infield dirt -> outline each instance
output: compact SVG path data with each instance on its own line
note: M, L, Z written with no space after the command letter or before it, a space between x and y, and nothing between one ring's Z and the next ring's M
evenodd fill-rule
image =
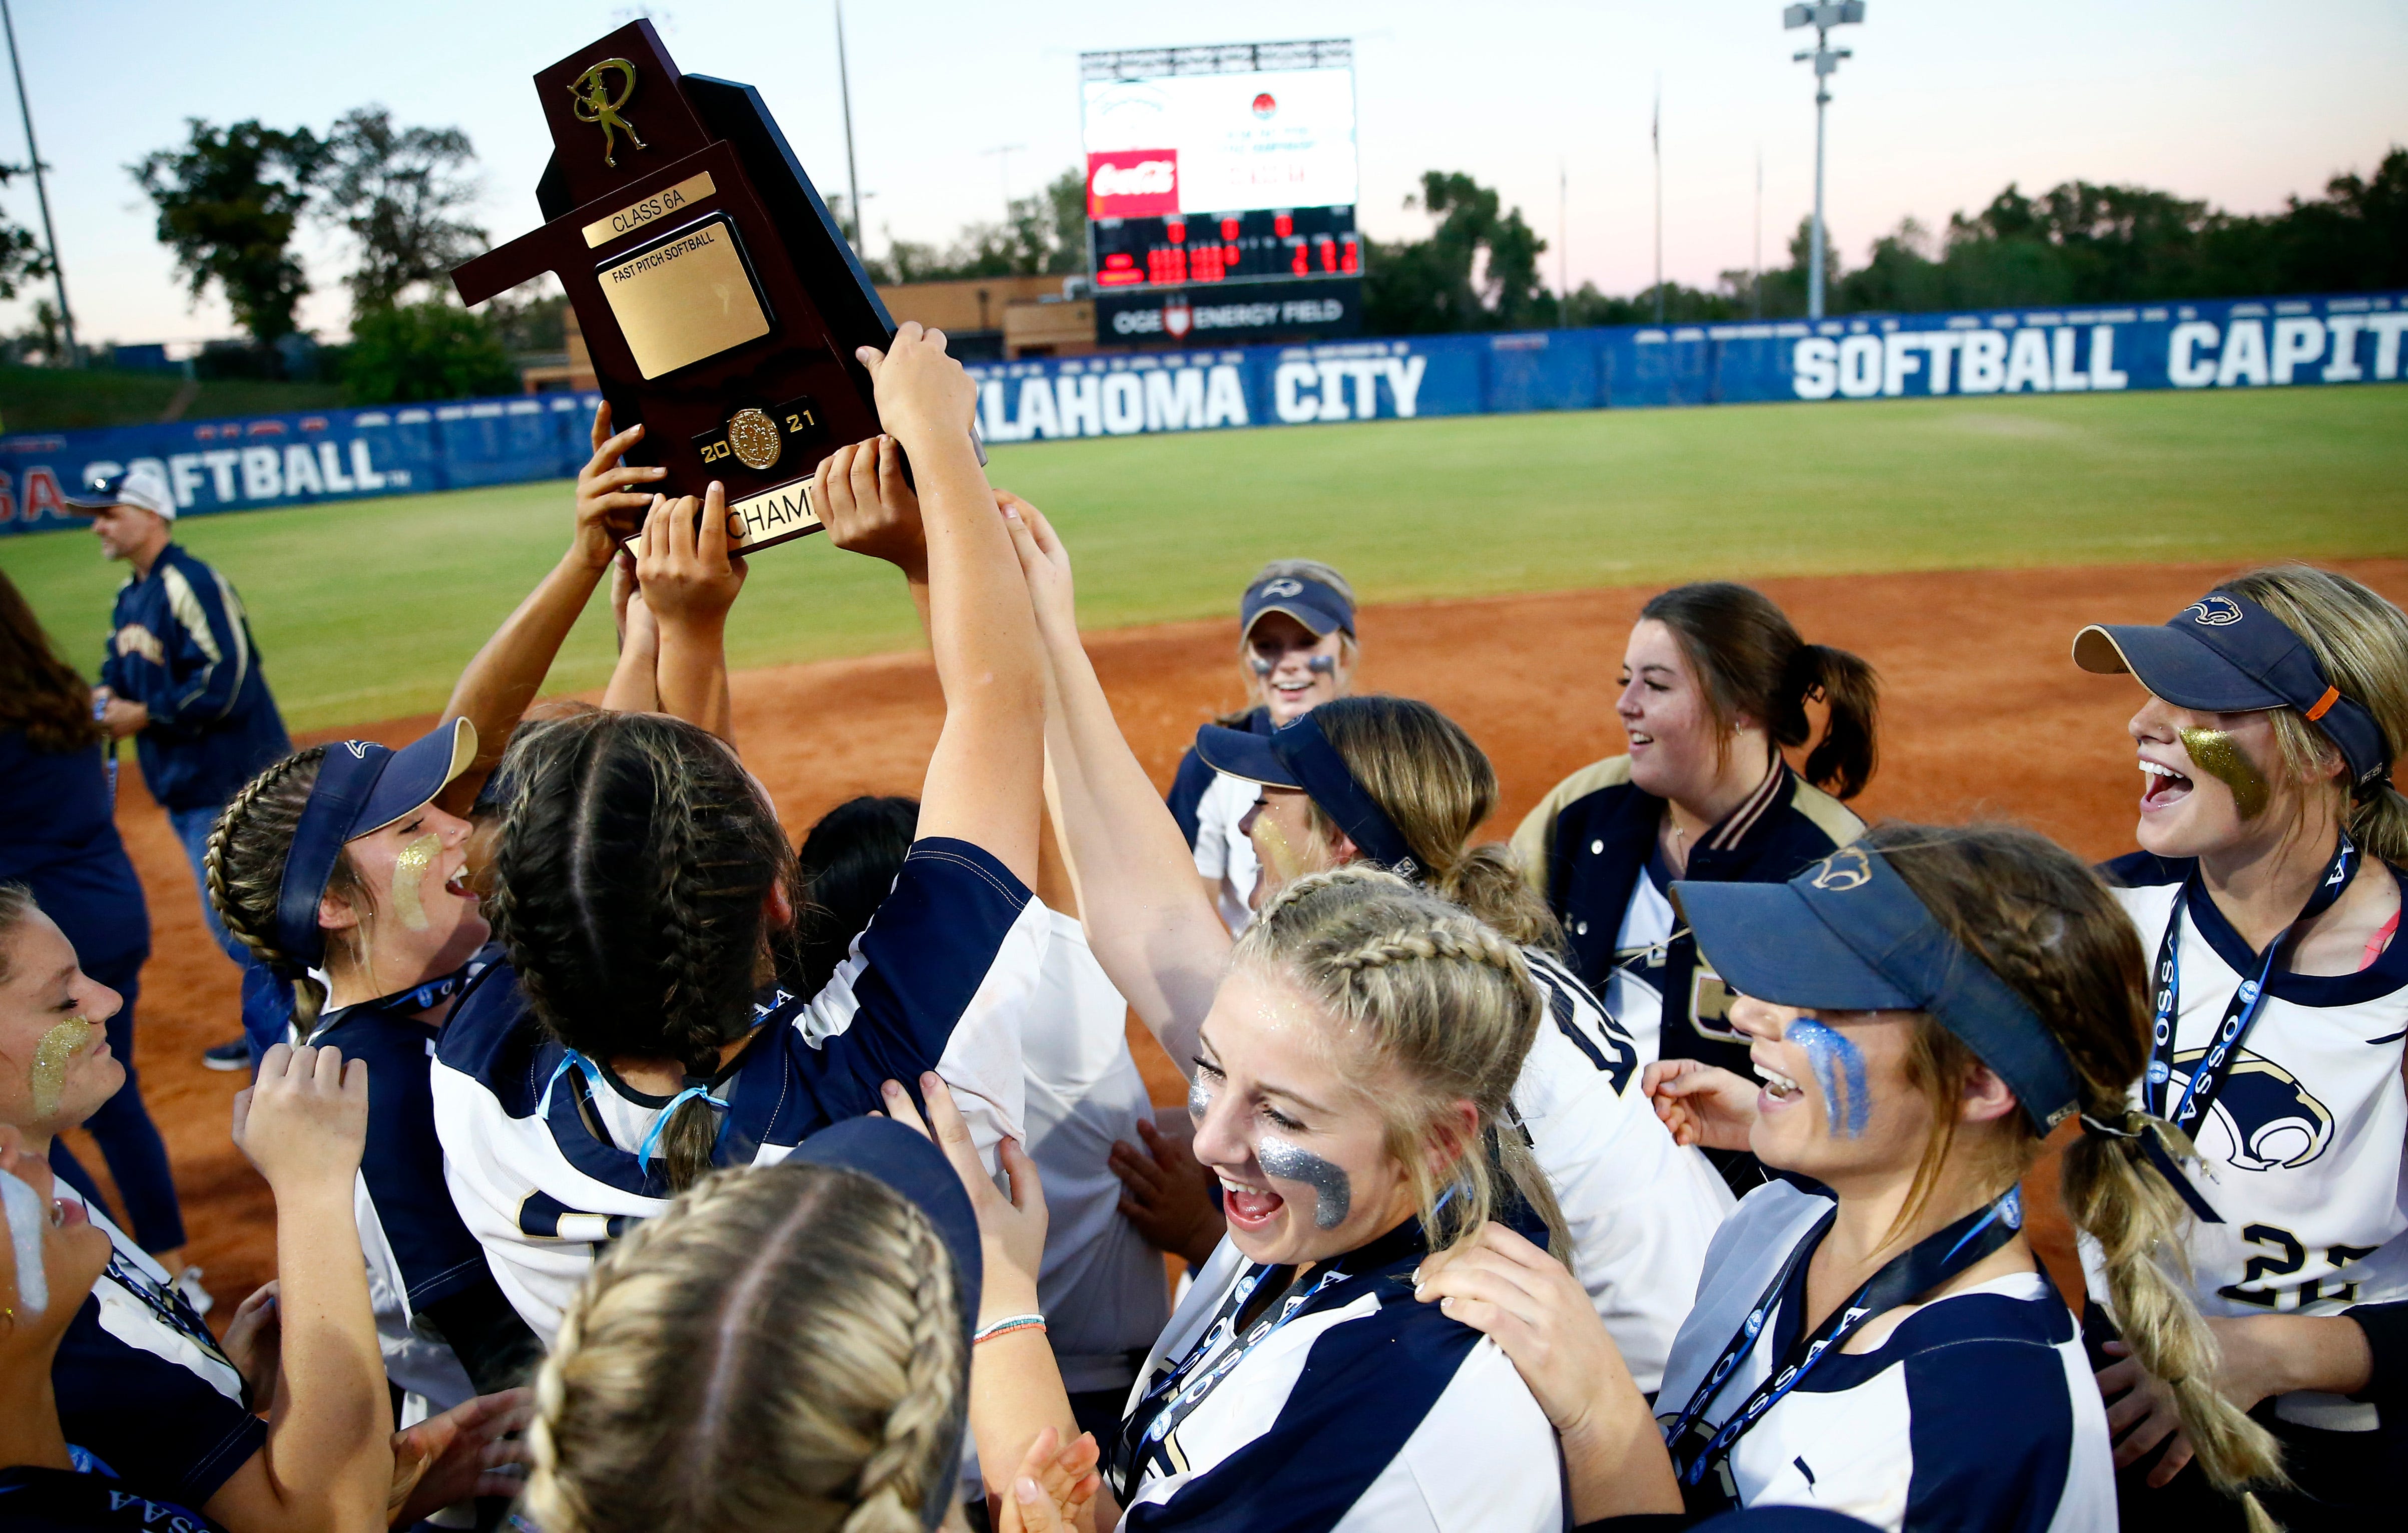
M1757 580L1811 639L1856 651L1880 669L1884 687L1880 771L1856 806L1870 819L2008 817L2052 835L2087 858L2128 850L2139 788L2124 724L2142 695L2130 679L2086 676L2070 663L2071 638L2086 622L2162 623L2231 566L2163 565ZM1501 838L1562 775L1624 747L1612 707L1622 644L1652 586L1370 608L1360 614L1364 657L1357 688L1426 697L1467 727L1494 759L1504 799L1486 834ZM273 1269L272 1200L227 1138L228 1110L240 1078L204 1070L200 1052L237 1032L236 970L207 940L189 868L165 820L130 767L123 774L118 819L150 901L154 953L142 978L136 1052L142 1090L169 1143L194 1260L205 1267L220 1321ZM796 838L827 809L857 794L915 793L941 721L940 694L924 652L741 672L732 680L738 743ZM1196 726L1240 701L1235 620L1094 633L1087 642L1125 731L1159 784L1166 785ZM2054 1199L2054 1159L2042 1162L2030 1187L2037 1233L2070 1294L2080 1290ZM2337 563L2395 601L2408 604L2408 559ZM1157 1102L1185 1097L1168 1061L1139 1028L1132 1035ZM406 742L436 722L423 716L314 736ZM80 1133L74 1145L90 1168L102 1163Z

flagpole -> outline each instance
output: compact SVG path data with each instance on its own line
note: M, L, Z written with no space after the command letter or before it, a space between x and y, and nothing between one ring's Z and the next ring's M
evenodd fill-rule
M1559 265L1559 327L1569 328L1570 315L1568 270L1568 168L1563 161L1559 161L1559 237L1558 244Z
M1655 285L1656 322L1662 325L1666 317L1663 267L1663 212L1660 125L1661 92L1659 73L1656 79L1655 107L1651 129L1655 172Z
M849 210L853 224L852 237L857 254L867 259L865 228L860 203L852 117L850 107L849 73L840 0L835 0L834 11L839 70L840 99L844 122L847 157Z

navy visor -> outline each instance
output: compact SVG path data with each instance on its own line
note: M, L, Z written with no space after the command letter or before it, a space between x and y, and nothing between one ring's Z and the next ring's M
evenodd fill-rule
M2289 706L2322 729L2343 753L2355 788L2365 789L2386 779L2390 766L2384 733L2369 709L2333 686L2311 647L2287 626L2245 596L2220 590L2210 593L2161 626L2093 624L2079 631L2072 655L2082 669L2100 674L2131 673L2154 695L2179 708L2212 712L2243 712Z
M335 741L324 748L318 775L294 833L280 887L276 926L278 948L303 967L319 967L324 959L325 935L318 923L319 908L344 843L388 826L427 804L475 759L478 742L475 727L465 717L439 727L397 752L373 742Z
M1249 634L1258 619L1268 611L1283 612L1303 624L1318 638L1337 629L1352 635L1354 630L1354 605L1335 588L1322 581L1296 576L1276 576L1257 581L1246 591L1241 602L1241 631Z
M1821 1010L1924 1010L1962 1041L2010 1087L2039 1133L2044 1134L2079 1106L2078 1078L2062 1047L2028 1006L1972 953L1954 940L1877 851L1842 846L1784 884L1680 881L1672 891L1701 951L1731 990L1776 1005Z
M1263 736L1210 724L1199 729L1195 745L1198 755L1210 767L1247 781L1305 792L1367 858L1407 879L1417 881L1422 870L1407 841L1385 813L1352 776L1341 757L1310 711Z

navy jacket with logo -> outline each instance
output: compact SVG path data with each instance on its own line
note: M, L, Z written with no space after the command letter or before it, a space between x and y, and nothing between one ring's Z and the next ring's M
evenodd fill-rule
M264 768L292 752L292 743L265 681L242 604L229 582L193 554L170 542L145 577L129 576L117 596L101 679L117 695L148 708L150 723L136 738L140 769L152 795L170 810L220 806Z
M1625 754L1596 763L1566 778L1524 820L1512 840L1526 877L1561 920L1576 973L1602 997L1616 966L1616 942L1631 895L1656 850L1666 802L1631 783L1629 758ZM1684 879L1719 881L1784 881L1862 832L1863 823L1837 800L1804 781L1785 764L1702 838L1688 853ZM1710 971L1698 966L1694 940L1682 924L1663 947L1629 961L1646 966L1642 977L1665 997L1657 1056L1696 1058L1751 1075L1744 1040L1735 1041L1727 1018L1730 994Z

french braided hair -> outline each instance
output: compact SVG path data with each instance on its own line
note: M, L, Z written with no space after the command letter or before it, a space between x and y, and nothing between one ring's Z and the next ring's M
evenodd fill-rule
M2151 1375L2170 1385L2198 1460L2217 1488L2243 1497L2252 1528L2274 1526L2247 1486L2284 1483L2279 1447L2272 1436L2214 1388L2218 1348L2189 1291L2182 1236L2189 1214L2178 1193L2149 1165L2139 1134L2157 1132L2174 1155L2189 1155L2190 1142L2171 1125L2132 1107L2129 1093L2146 1067L2151 1022L2145 956L2130 922L2095 874L2068 852L2034 832L1999 824L1942 828L1892 823L1869 831L1862 844L1880 852L1944 928L2021 997L2052 1031L2075 1067L2082 1115L2128 1136L2084 1134L2065 1150L2062 1186L2068 1215L2101 1248L2111 1311L2133 1355ZM1964 1044L1927 1016L1909 1053L1909 1074L1931 1103L1934 1129L1907 1207L1914 1210L1928 1193L1957 1136L1957 1105L1979 1059ZM2041 1150L2040 1138L2020 1111L1983 1126L1992 1187L2000 1190L2020 1179Z
M849 1169L789 1162L713 1172L610 1247L571 1303L537 1383L528 1506L549 1533L919 1533L930 1501L950 1497L968 1404L968 1362L953 1261L925 1214L882 1182Z
M1544 1221L1552 1252L1569 1264L1570 1243L1556 1199L1511 1107L1511 1095L1546 1010L1518 947L1459 908L1382 869L1351 866L1297 880L1268 900L1238 943L1233 958L1299 988L1331 1020L1334 1047L1362 1050L1368 1068L1348 1070L1348 1078L1379 1082L1368 1095L1383 1116L1387 1153L1406 1170L1428 1243L1437 1252L1469 1239L1512 1194ZM1477 1110L1478 1133L1448 1167L1430 1164L1434 1133L1465 1100Z
M795 858L768 802L730 750L706 730L664 714L598 711L562 717L515 738L501 767L513 785L494 846L494 891L485 909L541 1025L557 1040L597 1060L629 1056L675 1059L692 1082L716 1081L723 1049L751 1029L754 992L781 968L791 933L772 928L764 901L776 886L797 907ZM696 1098L680 1105L661 1135L662 1154L670 1185L683 1190L710 1170L719 1126L714 1108Z
M1426 885L1517 943L1560 953L1563 940L1560 924L1543 898L1528 886L1508 848L1495 843L1469 845L1470 838L1497 809L1498 779L1484 752L1462 727L1426 702L1382 695L1335 699L1315 709L1313 718L1355 781L1387 816L1426 873ZM1316 804L1309 811L1317 840L1333 843L1340 831Z
M266 967L294 988L295 1024L305 1036L316 1024L328 993L302 963L279 947L276 925L281 882L294 837L318 775L326 747L313 746L291 754L265 769L227 802L209 836L204 858L206 893L222 925ZM365 951L375 898L345 848L337 857L326 893L351 904L363 919L358 926L328 931L328 962L359 963Z

